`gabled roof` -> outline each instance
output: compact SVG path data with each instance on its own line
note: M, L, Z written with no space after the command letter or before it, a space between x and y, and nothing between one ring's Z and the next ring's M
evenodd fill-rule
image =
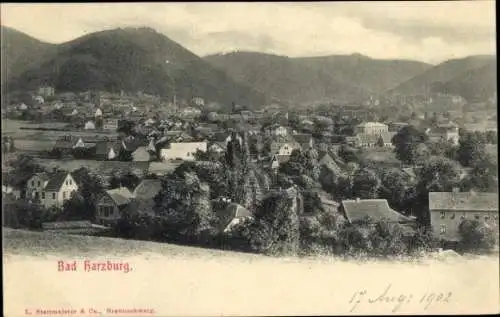
M118 188L106 191L106 194L115 202L117 206L121 206L130 203L130 202L133 197L132 193L126 188L124 187L120 187L122 188Z
M362 200L343 200L342 204L344 208L345 216L351 223L361 220L369 216L373 221L378 221L384 219L390 222L406 222L412 220L405 216L390 208L386 199L364 199Z
M220 224L222 228L226 228L233 219L239 219L253 216L252 213L242 206L236 203L230 203L227 207L216 212L217 217L220 219Z
M139 199L151 199L155 197L162 188L162 181L158 179L144 179L135 189L133 193L134 198Z
M429 192L429 210L445 210L468 211L499 211L499 198L497 193L471 192Z
M58 192L63 184L66 178L69 173L65 171L60 171L62 172L57 172L53 174L51 174L47 184L44 189L45 191L50 192Z

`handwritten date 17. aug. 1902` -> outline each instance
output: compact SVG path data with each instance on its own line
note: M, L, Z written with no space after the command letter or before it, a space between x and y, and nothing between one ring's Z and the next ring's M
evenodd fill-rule
M392 284L388 284L380 293L369 294L367 290L359 290L353 293L353 294L348 303L352 304L350 312L354 312L360 305L391 304L391 312L398 312L405 304L416 303L423 306L423 310L427 310L431 305L441 303L449 303L452 296L452 292L429 292L421 294L406 293L397 293L391 292Z

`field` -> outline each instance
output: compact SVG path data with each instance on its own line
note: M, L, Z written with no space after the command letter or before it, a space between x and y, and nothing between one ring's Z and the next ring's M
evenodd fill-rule
M344 314L418 313L433 314L457 312L464 313L497 313L499 308L498 257L466 257L446 259L423 259L419 261L359 261L328 258L275 258L243 253L219 251L165 244L96 237L71 236L6 229L4 233L4 295L6 316L16 316L22 314L25 308L72 308L76 309L93 307L104 312L106 308L152 308L157 316L216 315L277 315ZM83 268L83 260L125 262L131 264L131 272L86 272ZM354 307L350 299L359 290L368 291L368 298L375 298L387 290L387 296L404 297L404 303L382 301L374 305L362 300ZM427 300L422 304L420 297L433 292L448 294L450 301L446 303ZM77 263L79 270L70 272L58 272L58 260Z

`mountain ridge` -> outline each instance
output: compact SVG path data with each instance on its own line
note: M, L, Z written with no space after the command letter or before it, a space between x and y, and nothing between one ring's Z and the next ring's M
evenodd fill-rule
M21 69L18 74L10 74L9 89L33 89L43 84L54 85L58 91L71 91L75 92L90 90L124 91L133 92L141 91L162 96L171 96L175 93L180 98L188 99L199 96L228 105L233 102L243 105L258 107L265 103L266 99L264 95L245 85L234 82L225 72L214 67L163 34L147 27L128 27L101 31L85 35L67 42L55 45L49 56L25 69Z

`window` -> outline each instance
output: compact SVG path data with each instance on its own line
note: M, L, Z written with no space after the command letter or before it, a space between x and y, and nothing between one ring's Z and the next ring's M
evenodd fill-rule
M40 187L40 181L38 181L37 184L38 187Z
M69 183L69 185L72 185L72 180L70 178Z
M484 217L485 221L489 221L490 217L488 216L486 216Z
M475 215L475 219L478 220L480 219L480 216L479 215Z
M41 196L43 200L44 198L45 200L45 192L42 192Z
M443 219L445 218L445 212L441 212L440 214L440 218Z
M444 234L446 231L446 226L443 224L441 224L440 227L440 234Z
M450 218L450 219L454 220L452 219L455 219L455 214L452 214Z
M52 199L56 199L56 193L52 193Z
M63 194L63 199L66 199L66 191L64 191Z
M32 187L36 186L35 185L35 183L33 179L31 183Z

